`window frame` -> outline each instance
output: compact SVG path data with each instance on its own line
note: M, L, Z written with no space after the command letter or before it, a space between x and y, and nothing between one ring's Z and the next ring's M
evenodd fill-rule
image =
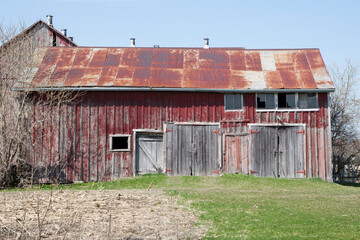
M255 99L256 105L256 111L259 112L277 111L281 112L281 111L285 112L292 111L319 111L318 97L318 93L309 91L310 92L296 92L290 91L292 92L283 92L286 93L295 93L295 102L296 108L279 108L278 105L278 93L272 93L274 94L275 108L270 109L264 108L262 108L258 109L257 102L257 94L265 94L262 92L256 93ZM299 98L299 94L307 94L309 93L315 93L316 95L316 99L317 107L315 108L299 108L299 101L298 103Z
M224 108L225 112L243 111L243 105L244 107L243 100L243 94L241 93L224 93ZM238 94L240 95L241 103L241 108L239 109L227 109L226 106L227 101L226 99L226 95L236 95L234 94Z
M109 137L109 151L112 152L130 152L131 150L131 134L110 134ZM113 149L113 138L116 137L127 137L128 139L128 148L124 149Z
M277 107L277 94L275 93L256 93L255 102L256 100L256 109L263 110L269 110L276 109ZM266 94L273 94L274 96L273 100L274 100L273 104L275 108L266 108ZM265 108L258 108L258 103L257 98L258 94L265 94Z

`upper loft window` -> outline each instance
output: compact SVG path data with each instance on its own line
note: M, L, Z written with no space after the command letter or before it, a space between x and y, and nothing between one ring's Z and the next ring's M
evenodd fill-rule
M295 93L278 93L278 108L296 108Z
M274 94L257 94L257 108L262 109L274 109L275 107L275 98Z
M260 93L256 95L257 109L261 110L262 109L318 109L318 105L317 94L315 93L296 93Z
M318 104L317 95L316 93L299 93L298 96L298 104L299 108L303 109L310 108L318 108Z
M242 94L225 94L225 110L242 110Z

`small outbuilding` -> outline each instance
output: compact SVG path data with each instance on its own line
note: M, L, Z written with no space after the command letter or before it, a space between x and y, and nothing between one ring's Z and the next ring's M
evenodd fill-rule
M29 81L34 91L82 91L77 101L62 104L58 118L50 118L45 126L51 126L41 130L43 139L32 155L32 161L44 163L43 178L50 182L60 178L69 182L78 181L103 181L141 174L162 172L168 175L214 176L224 173L241 173L264 177L301 178L318 177L332 181L332 158L329 99L329 93L334 91L334 86L318 49L263 49L223 48L143 48L49 47L36 50L37 65L34 69L34 75ZM46 107L34 104L34 118L46 111Z

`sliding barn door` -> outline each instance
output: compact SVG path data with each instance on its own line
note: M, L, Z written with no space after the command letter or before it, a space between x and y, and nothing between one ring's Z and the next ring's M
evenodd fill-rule
M218 175L220 167L218 159L219 153L219 125L192 125L170 124L166 124L166 171L168 175L197 176L203 176Z
M252 154L250 168L250 174L255 176L268 177L297 178L301 178L305 177L304 139L305 135L304 126L301 125L297 126L258 126L251 126L251 148Z

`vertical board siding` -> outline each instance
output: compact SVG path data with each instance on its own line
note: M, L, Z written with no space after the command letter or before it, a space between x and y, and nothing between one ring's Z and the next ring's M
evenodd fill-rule
M48 122L44 121L44 125L35 127L33 134L33 143L34 147L31 161L35 164L43 163L43 168L39 173L44 181L104 181L134 175L133 156L134 158L133 129L144 129L163 130L164 123L181 122L204 122L219 123L224 145L222 155L225 160L232 158L232 163L224 162L223 171L249 173L249 166L251 162L250 149L251 136L240 136L234 143L223 134L249 134L248 123L269 124L278 123L277 117L281 118L284 123L305 123L305 155L306 177L320 177L324 179L331 179L331 153L327 152L331 150L329 115L327 100L327 93L318 93L319 110L301 112L281 111L256 112L255 94L243 94L243 111L224 111L224 94L218 93L172 92L87 92L81 96L81 100L66 106L61 106L58 112L52 110ZM131 134L130 152L109 152L109 134ZM203 142L210 141L206 135L196 135L180 131L178 136L172 136L170 141L179 142L177 138L195 137L203 138L195 141ZM44 106L34 104L34 119L39 118L47 111ZM211 153L203 152L204 156ZM183 167L179 165L171 168ZM178 151L180 155L185 153Z

